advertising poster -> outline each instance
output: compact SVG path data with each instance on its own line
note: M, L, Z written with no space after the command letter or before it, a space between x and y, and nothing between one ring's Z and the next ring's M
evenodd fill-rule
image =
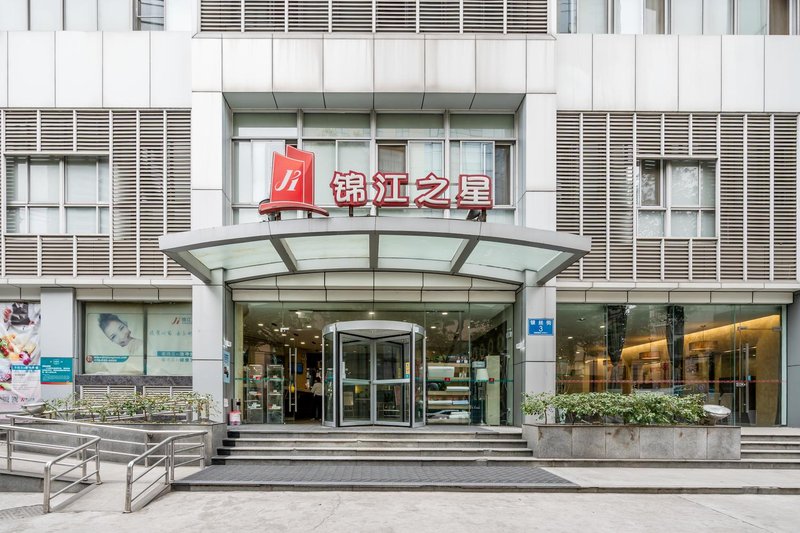
M147 306L147 375L192 375L192 325L191 304L173 305L172 304Z
M86 314L86 339L85 372L93 374L144 374L144 309L142 305L122 304L88 304Z
M41 383L44 385L58 385L71 384L73 381L73 359L66 357L42 357L40 366L41 376Z
M27 402L41 399L39 331L41 317L39 304L16 302L0 304L1 313L0 320L0 412L19 411L20 405Z

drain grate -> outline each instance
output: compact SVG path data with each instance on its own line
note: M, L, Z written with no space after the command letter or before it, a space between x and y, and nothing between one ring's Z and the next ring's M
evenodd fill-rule
M0 510L0 520L8 520L21 519L43 515L43 505L32 505L30 506L24 506Z

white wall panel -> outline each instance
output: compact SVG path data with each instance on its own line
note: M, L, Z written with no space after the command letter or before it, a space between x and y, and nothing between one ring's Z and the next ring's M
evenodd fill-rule
M322 83L322 39L312 39L274 38L273 43L273 87L275 92L322 92L323 88Z
M28 29L28 5L27 0L2 0L0 3L0 31L24 31Z
M442 39L426 38L425 43L425 92L466 93L475 93L475 48L476 44L474 38L466 39Z
M62 0L29 0L30 29L33 31L58 31L63 29L62 24Z
M765 41L765 111L786 112L795 112L800 110L800 58L800 40L795 36L766 36Z
M592 108L592 35L586 34L558 34L556 42L556 83L558 100L558 110L588 110Z
M103 107L148 107L150 103L150 32L103 32Z
M7 67L8 68L7 60L8 32L0 32L0 107L6 107L8 103Z
M165 5L165 21L166 31L187 31L193 34L196 32L196 27L193 6L198 3L194 0L168 0Z
M525 215L524 225L527 227L548 230L556 230L556 191L529 191L523 194L522 201L524 203Z
M56 106L63 107L102 107L102 32L57 32L55 36L56 40Z
M673 35L636 35L636 110L647 111L664 111L677 109L678 105L678 37Z
M207 189L195 189L191 191L191 230L213 227L218 227L226 224L224 214L229 205L223 191L220 189L213 190ZM193 153L192 157L193 161L197 154Z
M764 101L764 36L721 36L721 111L763 111Z
M132 22L133 10L129 0L101 0L98 5L98 29L102 31L130 31L132 28Z
M178 108L191 106L191 37L189 32L150 32L150 42L151 50L150 72L151 86L151 106L156 107Z
M9 107L53 107L55 102L55 79L54 32L10 32L8 36L8 103Z
M556 97L551 94L526 95L524 104L520 110L520 115L525 114L520 120L521 127L520 132L520 147L524 150L525 168L524 185L526 191L556 191ZM555 219L553 219L553 230Z
M680 111L719 111L721 106L721 36L699 36L683 35L678 37L679 49L679 93L678 102Z
M323 51L324 64L323 69L323 87L326 92L371 92L373 88L373 43L371 39L346 39L328 38L324 40Z
M552 39L538 39L526 41L526 93L546 93L555 92L556 88L555 68L556 60L556 41Z
M272 92L272 40L265 38L251 38L249 39L222 39L222 90L234 92Z
M594 35L592 47L593 69L592 92L593 110L632 110L635 106L636 91L635 70L636 51L635 44L635 35Z
M526 89L526 69L522 66L526 65L526 44L524 40L511 39L499 40L477 39L475 45L476 92L483 93L524 93Z
M193 38L191 41L192 63L192 91L222 91L222 39L215 39Z
M98 28L98 0L69 0L64 3L65 8L64 17L64 29L70 31L96 31Z
M376 92L399 92L422 93L424 89L424 47L425 43L423 39L384 39L376 37L374 41L374 50L375 62L374 83Z

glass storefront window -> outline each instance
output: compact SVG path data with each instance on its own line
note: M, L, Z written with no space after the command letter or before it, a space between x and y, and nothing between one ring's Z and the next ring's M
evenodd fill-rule
M347 114L325 113L307 113L303 115L303 136L310 138L318 137L331 138L350 138L355 137L366 138L370 138L370 118L369 114Z
M234 356L236 385L234 392L238 401L242 399L245 367L249 364L284 364L287 389L294 384L299 393L297 419L309 418L311 380L305 371L292 375L288 368L290 352L297 350L298 367L319 370L323 382L325 419L332 420L336 401L332 335L322 336L322 329L330 323L358 320L385 320L418 324L424 328L426 336L416 335L413 340L418 357L411 361L404 361L402 367L391 367L392 376L386 375L387 369L376 368L376 379L392 379L405 373L407 365L414 365L416 402L413 407L416 420L442 424L479 424L500 425L513 424L513 313L512 304L400 303L373 304L344 302L339 304L265 303L237 304L237 349L242 352ZM351 352L345 365L351 378L368 379L367 371Z
M122 304L92 303L85 306L85 339L84 370L85 374L138 375L192 375L192 335L191 304Z
M604 305L560 304L557 313L557 392L562 393L589 392L616 392L628 394L651 392L666 394L704 394L708 403L726 406L733 411L725 424L771 426L781 423L781 306L738 305Z
M418 138L435 138L444 136L444 119L442 115L438 114L400 114L382 113L376 115L377 137L380 138L401 139Z

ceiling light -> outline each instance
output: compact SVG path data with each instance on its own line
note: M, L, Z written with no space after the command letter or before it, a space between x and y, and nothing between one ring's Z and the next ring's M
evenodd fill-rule
M263 327L264 325L263 323L259 323L257 324L259 327Z
M605 327L605 325L601 325L600 328L600 329L604 329Z
M431 326L431 329L437 329L437 327L435 326Z
M319 335L315 335L314 337L315 339L319 339Z
M376 313L373 311L369 311L368 315L369 314L371 316L372 316Z
M445 312L441 312L442 315L448 315L448 312L444 311Z
M280 329L276 328L272 331L277 332L279 332L279 330Z
M306 327L307 329L311 329L312 327L312 325L307 325Z
M289 344L284 344L285 347L289 347Z
M282 337L286 337L287 335L286 333L282 333L281 335Z
M294 338L292 338L289 340L294 342L296 339Z
M573 336L568 336L568 338L567 336L568 340L572 340L573 338Z
M302 341L299 343L304 345L305 343L305 341Z

